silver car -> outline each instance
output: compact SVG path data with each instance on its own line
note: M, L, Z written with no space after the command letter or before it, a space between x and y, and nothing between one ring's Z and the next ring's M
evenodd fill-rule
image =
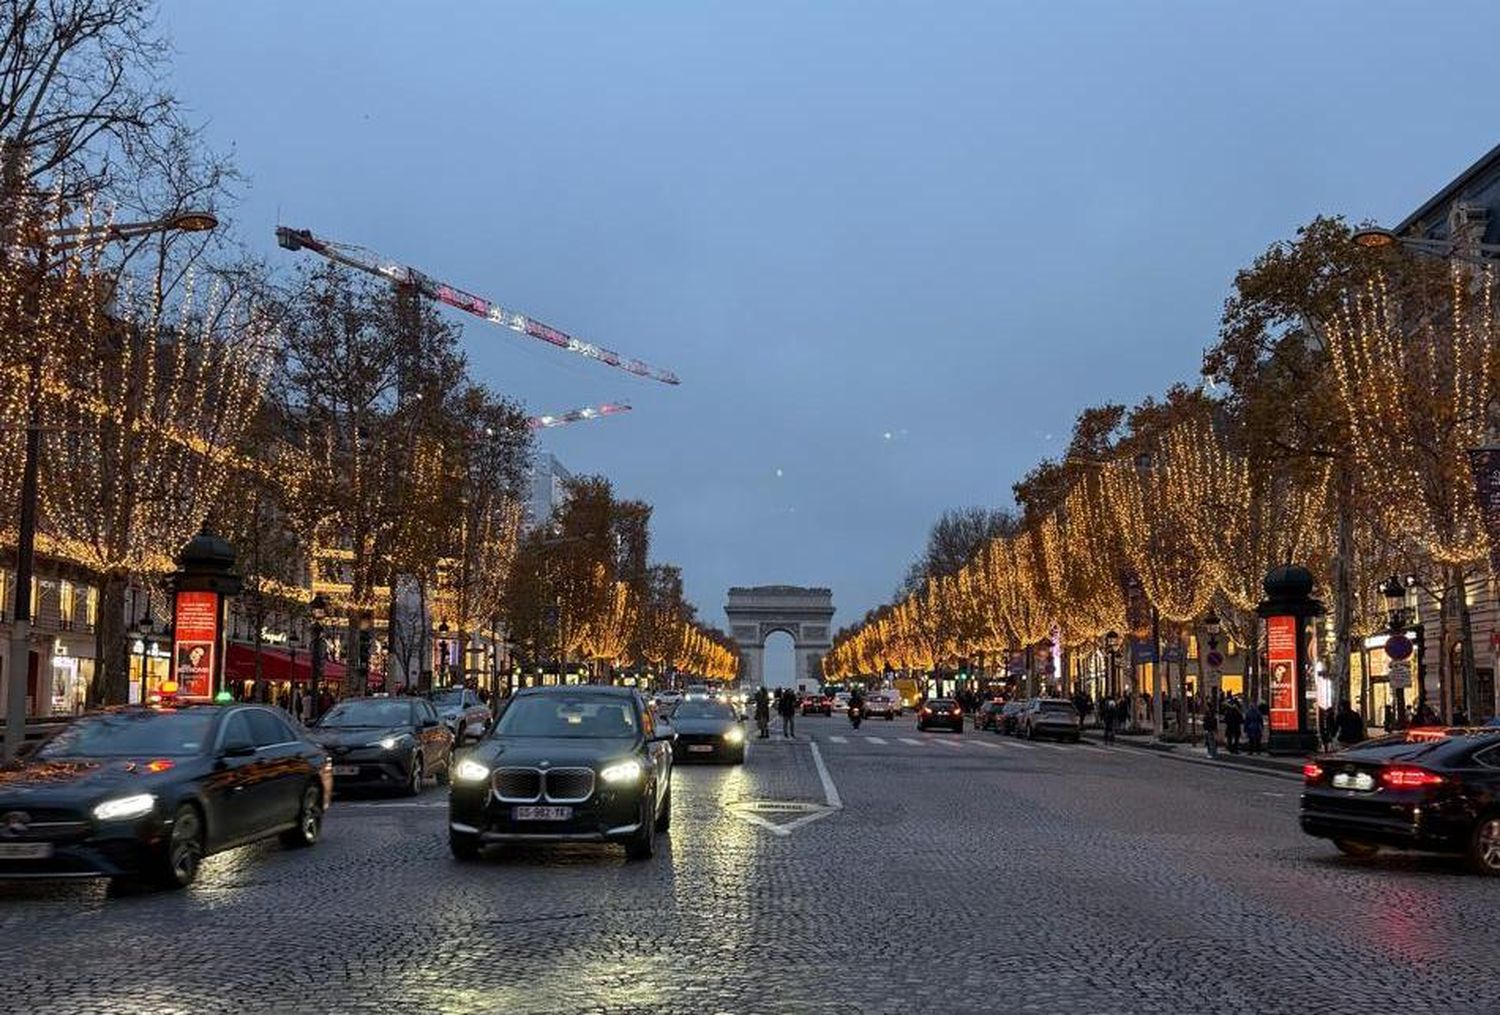
M1017 725L1018 731L1028 739L1046 737L1077 742L1081 739L1081 725L1078 713L1072 702L1065 699L1037 698L1027 703L1019 716Z
M882 716L888 720L892 720L901 713L902 708L900 699L892 695L882 692L876 692L865 697L865 712L867 716Z

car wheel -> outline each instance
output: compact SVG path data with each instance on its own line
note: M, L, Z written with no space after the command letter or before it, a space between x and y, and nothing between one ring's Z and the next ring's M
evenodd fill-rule
M651 794L654 790L648 787L646 797L642 803L642 814L638 829L626 842L625 847L627 859L634 861L646 860L654 857L656 841L656 821L651 812Z
M1482 817L1471 834L1467 851L1467 858L1470 866L1477 873L1488 876L1500 876L1500 815L1491 813Z
M289 848L305 848L315 845L319 839L323 814L321 788L314 784L309 784L303 791L297 817L297 826L281 833L280 840L283 846Z
M1379 849L1377 845L1362 841L1343 839L1334 839L1332 844L1343 854L1354 858L1367 859L1376 855Z
M655 826L657 832L662 833L669 831L671 819L671 788L670 783L657 816Z
M175 812L170 836L165 848L159 853L147 875L147 880L157 888L174 889L186 887L195 879L205 851L205 829L201 812L194 804L182 804Z
M409 765L409 774L407 783L403 789L404 795L409 796L417 796L421 791L424 780L424 775L421 755L419 751L413 755Z
M449 837L450 851L456 860L467 862L477 860L482 850L482 844L478 836L474 834L455 831L450 829Z

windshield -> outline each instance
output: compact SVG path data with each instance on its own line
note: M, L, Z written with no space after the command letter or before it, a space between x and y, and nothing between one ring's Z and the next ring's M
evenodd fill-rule
M187 712L131 712L81 718L50 739L34 756L41 758L100 757L184 756L202 752L216 712L206 710Z
M397 699L361 699L343 702L337 705L318 721L317 727L383 727L408 724L412 721L412 707L410 702Z
M705 701L688 701L679 706L673 714L673 719L721 719L732 720L736 718L736 714L730 706L719 702Z
M442 706L458 706L462 704L463 698L463 689L450 689L433 693L430 698L435 705Z
M521 697L512 702L494 728L494 735L501 736L565 738L634 738L638 730L634 709L628 698L583 695L573 696L547 694ZM678 710L679 717L690 704L700 706L713 704L709 702L684 703Z
M944 710L954 708L955 704L952 700L939 699L928 701L927 706L932 709Z

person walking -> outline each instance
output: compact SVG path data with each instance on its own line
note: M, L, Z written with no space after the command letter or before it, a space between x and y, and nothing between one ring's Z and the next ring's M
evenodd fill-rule
M1248 743L1247 754L1258 755L1262 752L1262 739L1264 727L1263 716L1258 702L1252 701L1248 706L1244 719L1244 732Z
M1113 697L1107 697L1100 703L1100 717L1103 727L1103 740L1107 743L1114 743L1116 727L1120 717L1121 709Z
M1202 726L1207 754L1210 759L1216 759L1218 755L1217 733L1218 725L1218 717L1212 707L1207 707L1202 714Z
M764 739L769 738L769 728L771 709L771 699L768 690L763 686L757 690L755 698L755 718L759 732L757 738Z
M795 738L794 726L797 707L796 696L789 690L783 690L778 705L778 710L781 717L783 738Z
M1350 747L1366 739L1365 725L1361 716L1353 710L1349 701L1345 700L1341 704L1340 708L1334 723L1337 741L1344 747Z
M1223 717L1226 744L1230 753L1235 754L1239 753L1242 729L1244 717L1236 700L1231 695L1226 702Z

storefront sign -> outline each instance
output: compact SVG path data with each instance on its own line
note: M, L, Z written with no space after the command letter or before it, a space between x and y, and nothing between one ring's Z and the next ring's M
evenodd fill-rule
M1294 731L1298 729L1298 703L1296 699L1297 639L1298 618L1291 616L1273 616L1266 619L1270 676L1271 730Z
M207 591L180 591L176 596L173 636L174 677L184 695L205 697L211 694L215 655L218 638L218 594Z

